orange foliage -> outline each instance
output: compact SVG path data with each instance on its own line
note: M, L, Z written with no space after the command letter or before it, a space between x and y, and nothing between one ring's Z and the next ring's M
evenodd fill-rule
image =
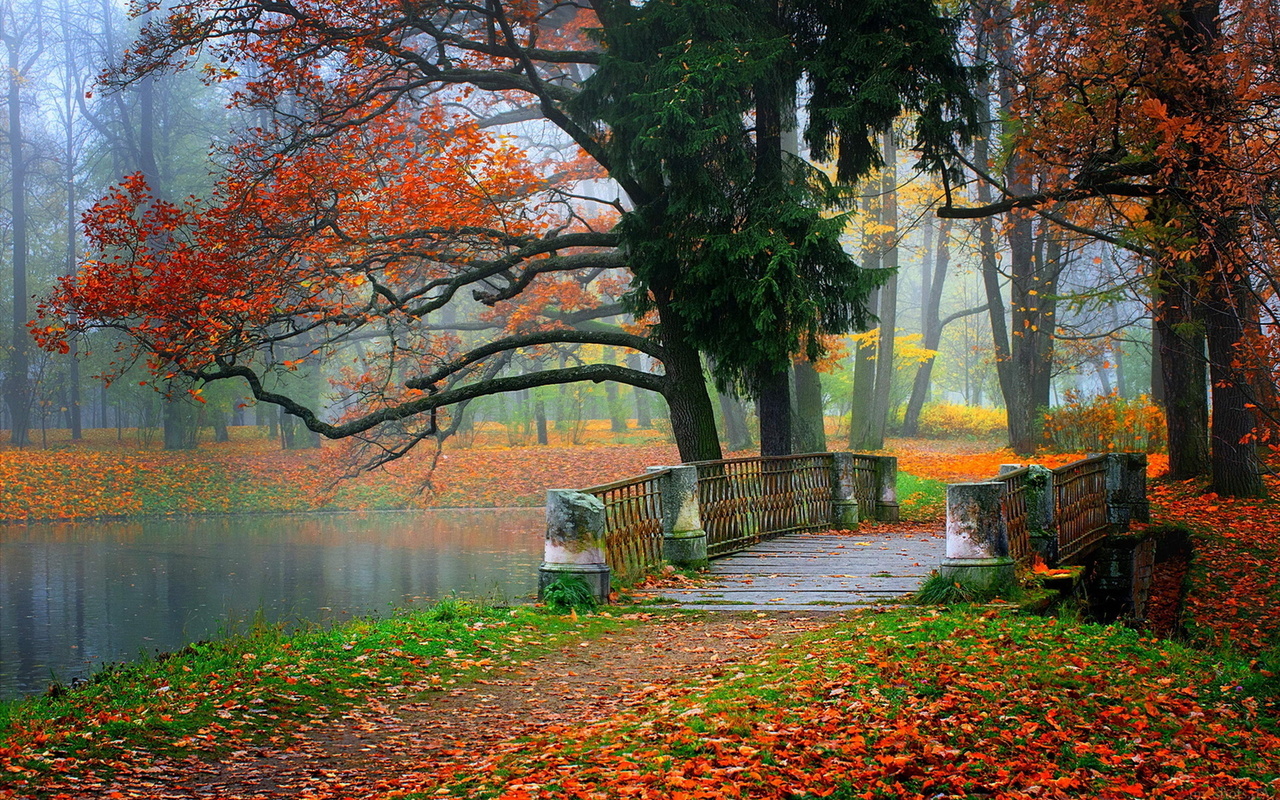
M520 448L446 449L432 471L433 453L423 449L377 470L339 481L347 462L343 445L329 443L320 450L285 451L253 429L233 428L233 443L204 445L195 451L165 451L141 448L131 439L117 445L114 431L92 431L89 442L76 444L57 441L53 450L0 449L0 519L68 519L141 514L184 514L418 507L493 507L542 504L547 488L579 488L642 473L645 467L679 462L674 445L617 446L604 444Z
M897 456L899 470L918 476L946 482L964 482L988 479L996 476L1002 464L1022 464L1033 463L1055 468L1086 457L1084 452L1068 453L1040 453L1032 458L1020 457L1007 448L992 448L990 443L942 442L926 440L897 439L889 441L887 452ZM1155 477L1167 473L1168 459L1164 454L1150 454L1148 458L1148 477Z
M1145 395L1133 400L1122 399L1115 391L1108 395L1094 397L1089 403L1082 403L1079 393L1067 391L1065 405L1053 409L1044 415L1044 439L1047 445L1056 450L1103 452L1107 451L1154 452L1164 449L1166 442L1166 424L1164 412Z

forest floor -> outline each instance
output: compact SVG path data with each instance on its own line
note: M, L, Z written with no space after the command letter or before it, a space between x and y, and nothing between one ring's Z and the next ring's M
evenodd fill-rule
M44 445L19 449L0 444L0 520L75 519L124 516L457 507L541 506L547 488L583 488L643 473L647 466L679 463L678 451L657 429L613 434L605 421L595 421L573 434L553 435L550 446L533 446L523 439L512 440L495 425L449 442L441 453L426 443L404 458L372 471L352 475L357 456L344 444L327 442L317 450L284 450L259 427L231 428L231 442L202 444L193 451L164 451L146 431L102 429L86 430L83 441L70 442L66 431L49 431ZM884 452L898 456L900 472L931 481L934 495L942 491L937 482L975 480L996 475L1000 464L1022 460L990 441L902 439L889 441ZM1080 458L1080 454L1044 454L1035 460L1052 467ZM1152 454L1149 475L1165 471L1165 456ZM936 500L925 512L939 514Z

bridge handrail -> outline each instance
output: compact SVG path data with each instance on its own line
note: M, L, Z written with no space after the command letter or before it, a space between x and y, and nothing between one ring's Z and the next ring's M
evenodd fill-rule
M1106 537L1109 529L1107 507L1107 484L1108 454L1099 454L1053 469L1054 517L1057 534L1057 559L1059 563L1068 563L1091 550Z
M1001 512L1005 518L1009 550L1009 557L1020 563L1027 563L1031 560L1033 551L1030 539L1028 520L1028 478L1032 472L1028 467L1023 467L1018 469L1001 473L996 480L1005 484L1001 494Z
M798 455L736 458L690 463L697 469L698 503L703 527L707 534L708 555L712 557L739 551L765 540L788 533L830 529L832 514L832 470L834 458L829 452Z
M670 469L656 469L647 473L583 489L582 493L597 497L604 505L605 529L605 562L614 573L626 580L638 578L648 569L662 561L664 528L661 487L662 479L670 473Z

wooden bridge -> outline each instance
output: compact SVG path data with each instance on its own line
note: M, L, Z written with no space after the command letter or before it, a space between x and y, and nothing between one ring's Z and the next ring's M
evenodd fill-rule
M945 548L945 534L940 524L907 531L791 534L759 543L750 549L713 560L704 578L684 588L665 589L658 598L682 607L709 610L740 610L747 607L787 610L838 610L899 602L903 596L915 591L943 559Z
M612 581L632 582L663 562L707 571L706 578L663 593L663 598L686 607L808 609L819 607L845 608L896 601L915 590L935 570L980 583L1012 576L1016 567L1038 558L1050 564L1078 563L1115 531L1146 517L1144 454L1102 454L1056 469L1013 466L992 480L948 486L947 525L860 525L862 520L898 523L895 457L837 452L792 456L732 459L652 468L644 475L582 490L549 490L547 540L539 587L566 576L583 578L601 599L609 594Z

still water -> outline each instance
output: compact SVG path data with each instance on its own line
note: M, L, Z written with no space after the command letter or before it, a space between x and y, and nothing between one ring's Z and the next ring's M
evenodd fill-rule
M0 698L44 690L53 678L65 682L88 675L102 664L133 659L144 653L165 652L230 631L241 630L259 613L268 620L330 622L426 602L451 594L503 601L522 599L535 592L545 524L542 508L524 508L231 517L0 526Z

